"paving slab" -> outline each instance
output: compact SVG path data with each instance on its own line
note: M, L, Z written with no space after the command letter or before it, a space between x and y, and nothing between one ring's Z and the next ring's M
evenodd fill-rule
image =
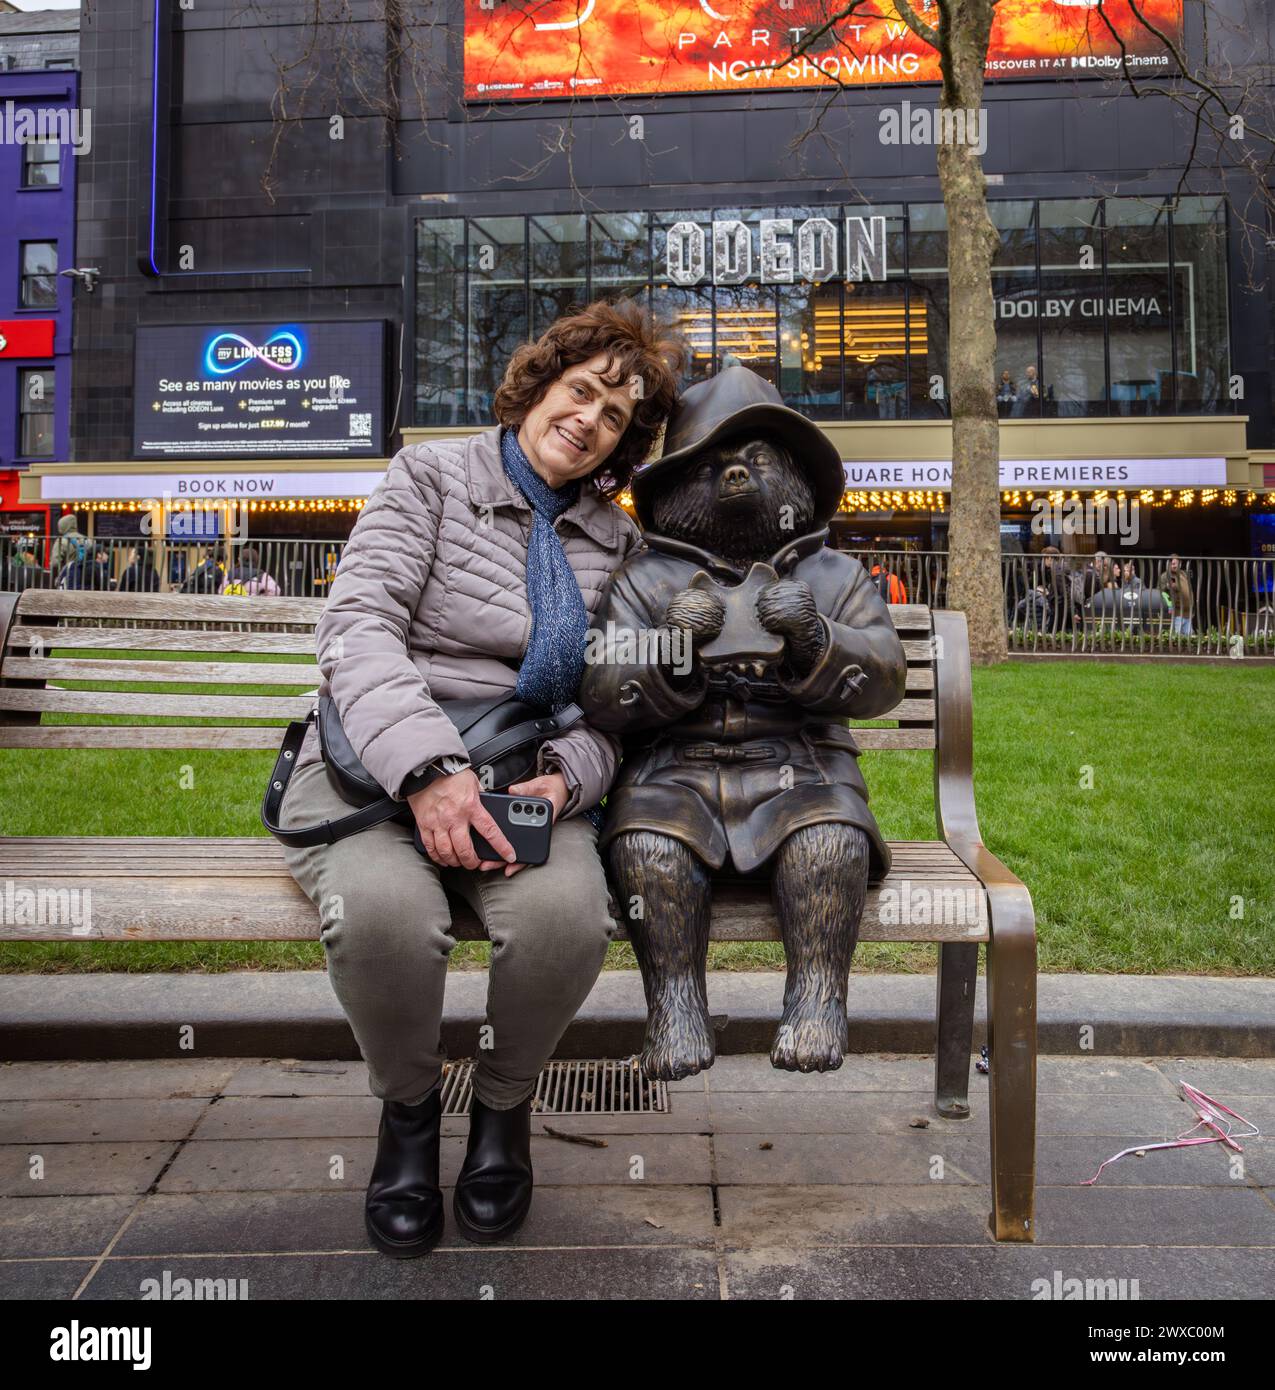
M93 1267L93 1261L34 1260L28 1261L0 1262L0 1300L70 1300Z
M1126 1295L1141 1299L1266 1300L1275 1286L1275 1251L1227 1248L1205 1249L1164 1246L1134 1250L1104 1247L1062 1251L1019 1246L951 1246L938 1257L932 1248L877 1246L871 1248L763 1249L724 1255L725 1286L729 1298L891 1300L942 1299L1041 1299L1055 1287L1055 1270L1060 1280L1074 1278L1099 1281L1118 1298L1122 1279Z
M786 1245L864 1245L887 1244L936 1246L979 1244L992 1239L987 1233L988 1197L981 1187L952 1185L793 1185L722 1186L719 1191L722 1248L729 1250Z
M177 1150L177 1144L170 1141L126 1143L108 1142L11 1144L0 1146L0 1196L11 1197L133 1193L145 1192Z
M1095 1185L1168 1186L1237 1186L1247 1181L1254 1185L1275 1184L1275 1141L1264 1139L1243 1140L1243 1154L1235 1155L1221 1143L1172 1150L1148 1151L1144 1157L1129 1155L1104 1169ZM1100 1164L1120 1151L1147 1142L1146 1134L1092 1137L1048 1136L1038 1139L1037 1163L1038 1181L1045 1186L1075 1186L1094 1176Z
M1152 1246L1162 1244L1212 1246L1275 1246L1275 1206L1259 1189L1237 1184L1229 1188L1203 1187L1167 1189L1156 1187L1043 1187L1038 1189L1036 1246Z
M136 1194L113 1196L29 1196L0 1198L0 1260L33 1257L88 1256L101 1254L139 1203Z
M162 1059L151 1058L102 1061L24 1061L20 1063L8 1060L0 1064L0 1100L37 1100L127 1098L175 1099L217 1096L241 1065L235 1060ZM366 1068L361 1064L365 1091Z
M954 1184L986 1184L989 1179L988 1136L970 1137L920 1132L907 1136L776 1133L769 1135L723 1133L713 1137L715 1170L719 1184L774 1184L778 1183L919 1185L928 1181L931 1171L943 1175L933 1180Z
M1238 1096L1254 1114L1275 1103L1275 1060L1217 1061L1196 1057L1054 1057L1041 1059L1036 1244L998 1247L987 1230L989 1165L985 1077L971 1076L972 1121L943 1121L932 1113L929 1059L899 1054L856 1055L836 1074L778 1073L765 1055L724 1056L709 1072L670 1085L668 1113L533 1117L536 1197L524 1228L502 1246L474 1246L461 1237L450 1216L451 1187L464 1155L467 1118L448 1118L440 1152L448 1221L440 1247L420 1261L390 1261L368 1246L362 1212L381 1103L366 1091L366 1068L339 1058L170 1059L108 1063L14 1063L0 1072L0 1281L0 1298L73 1298L95 1299L140 1297L147 1279L245 1280L248 1298L1033 1298L1056 1279L1137 1280L1139 1298L1250 1299L1275 1297L1275 1138L1244 1139L1241 1165L1219 1144L1122 1160L1086 1186L1096 1167L1119 1149L1188 1127L1193 1115L1175 1094L1179 1071L1228 1103ZM33 1155L46 1165L39 1182L30 1176Z
M144 1279L204 1278L246 1281L245 1295L251 1299L352 1299L453 1301L468 1300L591 1300L614 1299L715 1300L720 1296L716 1254L678 1246L651 1249L577 1250L528 1250L475 1246L465 1251L436 1251L421 1259L393 1261L374 1252L331 1256L278 1256L268 1259L214 1255L201 1258L144 1258L104 1261L82 1296L83 1300L138 1299Z
M198 1140L268 1138L298 1138L343 1136L376 1138L383 1104L376 1097L318 1094L301 1097L228 1095L204 1111L191 1138ZM703 1094L685 1093L673 1097L670 1111L635 1114L532 1114L532 1132L543 1133L546 1126L570 1134L657 1133L663 1132L698 1133L707 1128L708 1099ZM468 1115L443 1115L441 1132L445 1136L467 1136L469 1123Z
M0 1101L0 1143L63 1143L77 1140L116 1141L179 1140L189 1135L212 1104L212 1098L184 1100L150 1098Z
M947 1120L937 1115L929 1092L831 1092L820 1096L799 1090L709 1092L709 1115L716 1134L781 1132L787 1134L807 1133L828 1134L903 1134L914 1129L936 1133L967 1134L970 1130L970 1120Z
M167 1192L366 1189L377 1147L374 1139L336 1138L332 1139L195 1141L185 1144L162 1179L159 1190ZM636 1134L612 1136L603 1148L563 1143L544 1136L532 1136L532 1160L537 1185L647 1182L665 1184L707 1183L710 1179L708 1138L698 1135ZM453 1183L464 1160L466 1141L458 1136L443 1139L440 1146L440 1176L442 1183ZM631 1176L639 1159L641 1178Z
M202 1193L198 1195L156 1194L146 1198L112 1251L117 1255L162 1254L368 1252L364 1223L364 1194L361 1190L331 1193ZM689 1245L711 1247L715 1238L712 1198L707 1186L654 1185L556 1187L538 1184L528 1220L508 1243L510 1247ZM471 1250L473 1246L456 1230L451 1212L452 1187L444 1187L446 1227L439 1249Z

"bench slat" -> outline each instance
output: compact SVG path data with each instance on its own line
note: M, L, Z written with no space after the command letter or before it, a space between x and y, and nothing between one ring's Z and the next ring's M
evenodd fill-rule
M897 631L920 631L929 632L931 628L930 609L922 605L887 605L892 620Z
M93 877L147 874L191 874L207 880L223 874L257 873L276 874L286 871L285 850L272 836L260 836L206 838L178 836L0 837L0 872L32 871L53 874L61 870ZM897 880L940 871L946 878L963 877L975 882L975 876L942 841L908 842L889 842L893 859L891 877Z
M72 725L0 726L0 748L147 748L185 749L222 748L278 750L282 737L279 727L218 727ZM853 737L862 750L932 750L935 746L934 729L854 728Z
M168 650L186 652L230 652L315 655L315 640L312 633L194 631L184 629L69 627L15 624L9 631L9 646L23 649L36 644L47 650L84 648L152 650Z
M197 624L204 622L244 622L274 625L316 623L324 608L325 599L276 597L255 598L207 595L156 594L31 589L24 592L20 612L24 616L56 616L160 619Z
M884 719L895 720L902 722L932 722L934 718L934 703L932 699L920 699L907 698L880 717Z
M318 940L318 912L292 878L282 860L282 847L272 840L178 841L172 848L179 852L163 864L153 859L143 867L122 866L114 836L77 841L97 855L82 861L57 860L57 842L45 842L30 856L18 839L0 840L0 875L13 880L16 890L45 891L47 905L86 906L88 930L76 930L79 911L46 913L62 920L24 924L6 910L0 940ZM860 935L862 940L921 941L986 941L982 886L944 845L894 846L895 868L882 885L869 889ZM768 897L750 886L716 884L710 935L714 940L778 940L777 929ZM943 924L881 922L882 890L891 889L890 915L895 918L905 879L909 912L915 919L932 914L931 905L943 904L951 921ZM486 935L469 905L450 894L456 939L484 939ZM940 870L913 863L915 850L944 855L947 864ZM79 883L90 892L87 900L69 897ZM249 850L249 862L242 863L232 845Z
M852 731L855 741L862 750L934 750L936 741L934 728L911 728L907 729L869 728L855 726Z
M148 692L119 692L87 690L0 688L0 709L97 715L126 714L149 716L275 718L304 718L315 703L313 697L276 695L207 695Z
M177 749L256 749L278 752L284 731L278 726L183 727L179 726L40 725L8 726L0 724L0 748L88 748Z
M168 660L69 658L33 658L10 656L2 669L5 677L13 679L59 679L169 683L201 683L271 685L317 685L321 678L319 666L310 663L213 662Z

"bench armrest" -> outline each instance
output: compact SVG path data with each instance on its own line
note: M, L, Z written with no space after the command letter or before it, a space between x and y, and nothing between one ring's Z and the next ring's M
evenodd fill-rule
M989 914L994 932L1004 945L1006 936L1027 934L1034 950L1035 918L1029 890L983 843L977 816L972 778L972 685L966 616L959 611L931 610L935 638L935 710L936 732L934 767L937 828L941 838L981 881L988 895Z

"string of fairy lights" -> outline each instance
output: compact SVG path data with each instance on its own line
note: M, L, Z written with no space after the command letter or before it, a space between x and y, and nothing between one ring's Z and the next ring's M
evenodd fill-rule
M1118 505L1137 503L1144 507L1241 506L1267 506L1266 495L1251 489L1221 488L1149 488L1084 492L1062 490L1001 490L1001 506L1010 509L1031 508L1039 497L1055 507L1070 500L1104 505L1113 499ZM170 511L217 512L229 506L243 507L251 514L278 514L357 513L366 505L367 498L301 498L237 501L226 499L183 499L168 503ZM845 490L838 511L852 513L888 510L944 513L950 509L950 498L946 492L930 490ZM63 503L63 510L115 513L144 513L153 509L135 500L86 499ZM626 511L633 512L632 496L626 490L615 499Z

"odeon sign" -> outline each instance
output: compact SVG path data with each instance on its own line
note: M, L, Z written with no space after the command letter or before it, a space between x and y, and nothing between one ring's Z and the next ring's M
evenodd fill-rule
M694 221L678 221L667 231L666 274L675 285L696 285L710 275L713 284L821 282L838 278L854 281L887 279L886 218L879 216L866 218L846 216L843 229L827 217L815 216L795 224L795 218L763 218L754 226L737 219L715 221L708 227Z

